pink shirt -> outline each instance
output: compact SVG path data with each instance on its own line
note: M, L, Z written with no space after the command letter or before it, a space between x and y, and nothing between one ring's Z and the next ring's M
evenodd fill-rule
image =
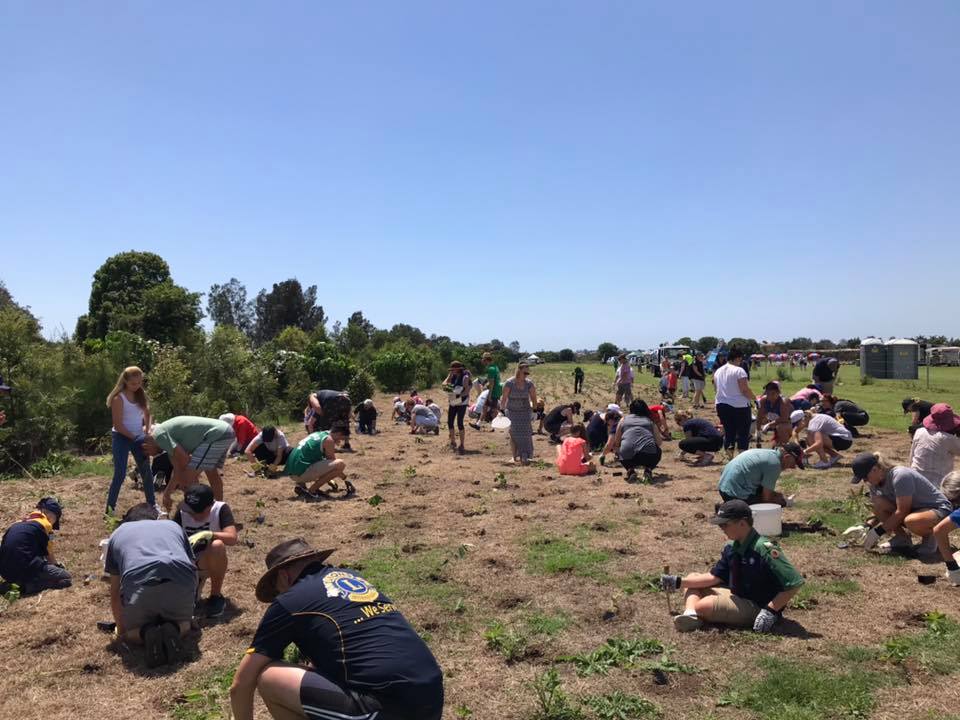
M589 467L583 462L583 455L586 442L583 438L568 437L563 440L557 462L558 471L562 474L567 475L584 475Z

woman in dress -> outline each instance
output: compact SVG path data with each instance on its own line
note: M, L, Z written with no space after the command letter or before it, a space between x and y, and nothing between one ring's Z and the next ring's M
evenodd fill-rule
M533 382L528 379L530 373L528 363L519 363L514 377L504 383L500 406L501 410L505 410L510 421L510 437L513 462L526 465L533 456L532 423L532 406L537 403L536 389Z

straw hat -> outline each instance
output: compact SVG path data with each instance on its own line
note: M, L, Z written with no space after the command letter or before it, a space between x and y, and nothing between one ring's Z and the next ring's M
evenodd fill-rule
M265 603L272 602L276 597L278 593L276 589L276 575L279 570L301 560L309 559L319 562L326 560L336 549L319 550L312 548L304 538L295 538L279 544L269 551L266 557L267 570L257 583L255 593L258 600Z

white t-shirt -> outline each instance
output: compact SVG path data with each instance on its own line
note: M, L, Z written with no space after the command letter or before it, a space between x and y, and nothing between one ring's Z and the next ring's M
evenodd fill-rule
M739 408L749 407L750 401L744 396L739 387L739 379L748 379L747 373L742 367L728 363L717 369L714 373L714 381L716 389L715 404L725 404Z
M832 437L841 437L848 440L852 440L852 433L845 426L829 415L823 414L816 414L811 419L807 427L808 433L820 432Z

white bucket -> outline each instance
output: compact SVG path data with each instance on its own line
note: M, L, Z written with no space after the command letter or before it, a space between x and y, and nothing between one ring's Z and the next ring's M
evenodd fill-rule
M754 529L761 535L769 537L776 537L782 535L782 516L783 508L779 505L771 503L761 503L750 505L753 517L754 525Z

